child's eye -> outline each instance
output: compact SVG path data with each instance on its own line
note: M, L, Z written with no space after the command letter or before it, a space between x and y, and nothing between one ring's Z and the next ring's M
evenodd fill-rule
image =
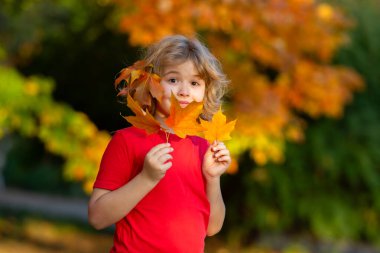
M199 83L197 82L192 82L192 84L191 82L192 86L199 86Z
M175 83L178 81L174 78L171 78L167 81L170 83Z

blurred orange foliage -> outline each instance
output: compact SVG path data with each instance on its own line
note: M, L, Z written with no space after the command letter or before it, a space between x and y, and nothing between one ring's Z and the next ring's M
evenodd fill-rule
M351 101L353 92L360 90L364 85L360 76L349 68L333 65L332 60L338 48L349 41L347 31L354 25L338 7L312 0L224 0L220 1L160 0L131 1L113 0L113 4L117 5L120 18L120 31L129 34L130 44L144 46L151 44L166 35L177 34L200 37L221 61L232 83L231 103L228 104L228 113L238 118L235 135L228 145L235 156L248 149L252 157L261 166L270 161L282 162L285 140L302 141L305 124L300 114L305 114L315 118L323 116L337 118L343 115L345 105Z

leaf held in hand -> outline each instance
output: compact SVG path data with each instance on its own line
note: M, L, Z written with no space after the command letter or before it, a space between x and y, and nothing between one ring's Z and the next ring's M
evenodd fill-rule
M132 95L135 101L139 102L139 105L143 107L152 105L152 98L154 98L158 101L161 102L163 94L163 89L160 83L161 79L158 75L153 72L153 65L148 65L143 61L137 61L131 66L123 69L116 75L114 84L116 88L120 90L117 96L125 96L127 92Z
M236 120L231 121L227 123L226 122L226 117L222 112L220 107L218 111L218 112L214 114L212 119L210 122L201 119L201 124L204 129L204 138L210 142L211 143L215 141L215 140L220 141L230 140L231 139L230 134L234 129L235 128Z
M182 108L173 94L171 96L171 104L170 113L169 117L165 121L168 127L172 128L176 135L184 139L188 135L198 135L202 131L202 127L200 125L197 120L203 108L203 102L193 102L189 104L184 108Z
M125 80L125 82L129 84L139 77L140 76L136 76L136 74L140 74L142 69L143 69L145 65L144 61L138 61L133 64L133 65L126 68L123 68L115 77L114 86L115 84L115 90L121 81ZM140 70L140 73L138 72L131 73L134 71L136 70Z
M149 95L149 93L160 102L162 101L163 91L163 89L160 83L161 79L157 74L143 71L139 78L134 81L131 86L131 89L135 89L135 94L134 96L135 100L139 101L142 105L146 105L151 106L152 101Z
M161 127L160 126L159 122L155 120L153 116L147 111L143 111L143 110L135 100L128 94L127 99L127 106L134 112L136 116L123 116L126 120L134 126L138 128L146 130L147 134L151 134L159 131Z

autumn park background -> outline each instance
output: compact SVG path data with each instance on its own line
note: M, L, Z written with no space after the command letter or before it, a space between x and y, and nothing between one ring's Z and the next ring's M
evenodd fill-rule
M220 60L232 84L223 109L230 119L238 118L232 141L227 142L235 160L222 182L227 211L225 225L219 235L206 241L206 252L308 253L313 252L380 252L380 101L380 1L376 0L274 0L262 1L226 0L222 1L154 0L139 1L125 0L18 0L0 0L0 252L106 252L111 243L112 230L94 231L83 219L57 218L47 212L22 209L23 205L9 206L4 200L16 191L27 196L47 196L51 199L81 200L82 205L87 199L103 152L112 132L129 124L119 115L131 113L117 101L112 79L120 69L138 60L144 47L165 35L177 33L199 37ZM28 199L38 204L38 197Z

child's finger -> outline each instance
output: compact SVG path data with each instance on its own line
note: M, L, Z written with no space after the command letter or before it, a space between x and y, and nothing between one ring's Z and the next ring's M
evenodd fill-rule
M153 156L158 158L165 154L167 154L173 151L173 148L171 147L164 147L158 150L154 153L153 152Z
M227 162L231 161L231 157L228 155L225 155L221 156L217 158L216 157L217 161L221 162L222 161L226 161Z
M170 147L170 143L163 143L159 144L153 147L149 152L150 153L153 155L158 151L162 149L163 148L165 148Z
M169 160L174 158L169 154L164 154L162 155L159 157L158 156L158 161L162 163L165 163Z
M220 150L215 153L214 156L216 158L227 155L229 155L229 150L225 149L221 150Z
M212 151L217 151L223 149L227 148L226 147L224 143L222 142L218 142L213 148L212 146Z
M161 167L162 170L165 171L169 169L172 165L172 162L166 162L168 163L164 163Z

